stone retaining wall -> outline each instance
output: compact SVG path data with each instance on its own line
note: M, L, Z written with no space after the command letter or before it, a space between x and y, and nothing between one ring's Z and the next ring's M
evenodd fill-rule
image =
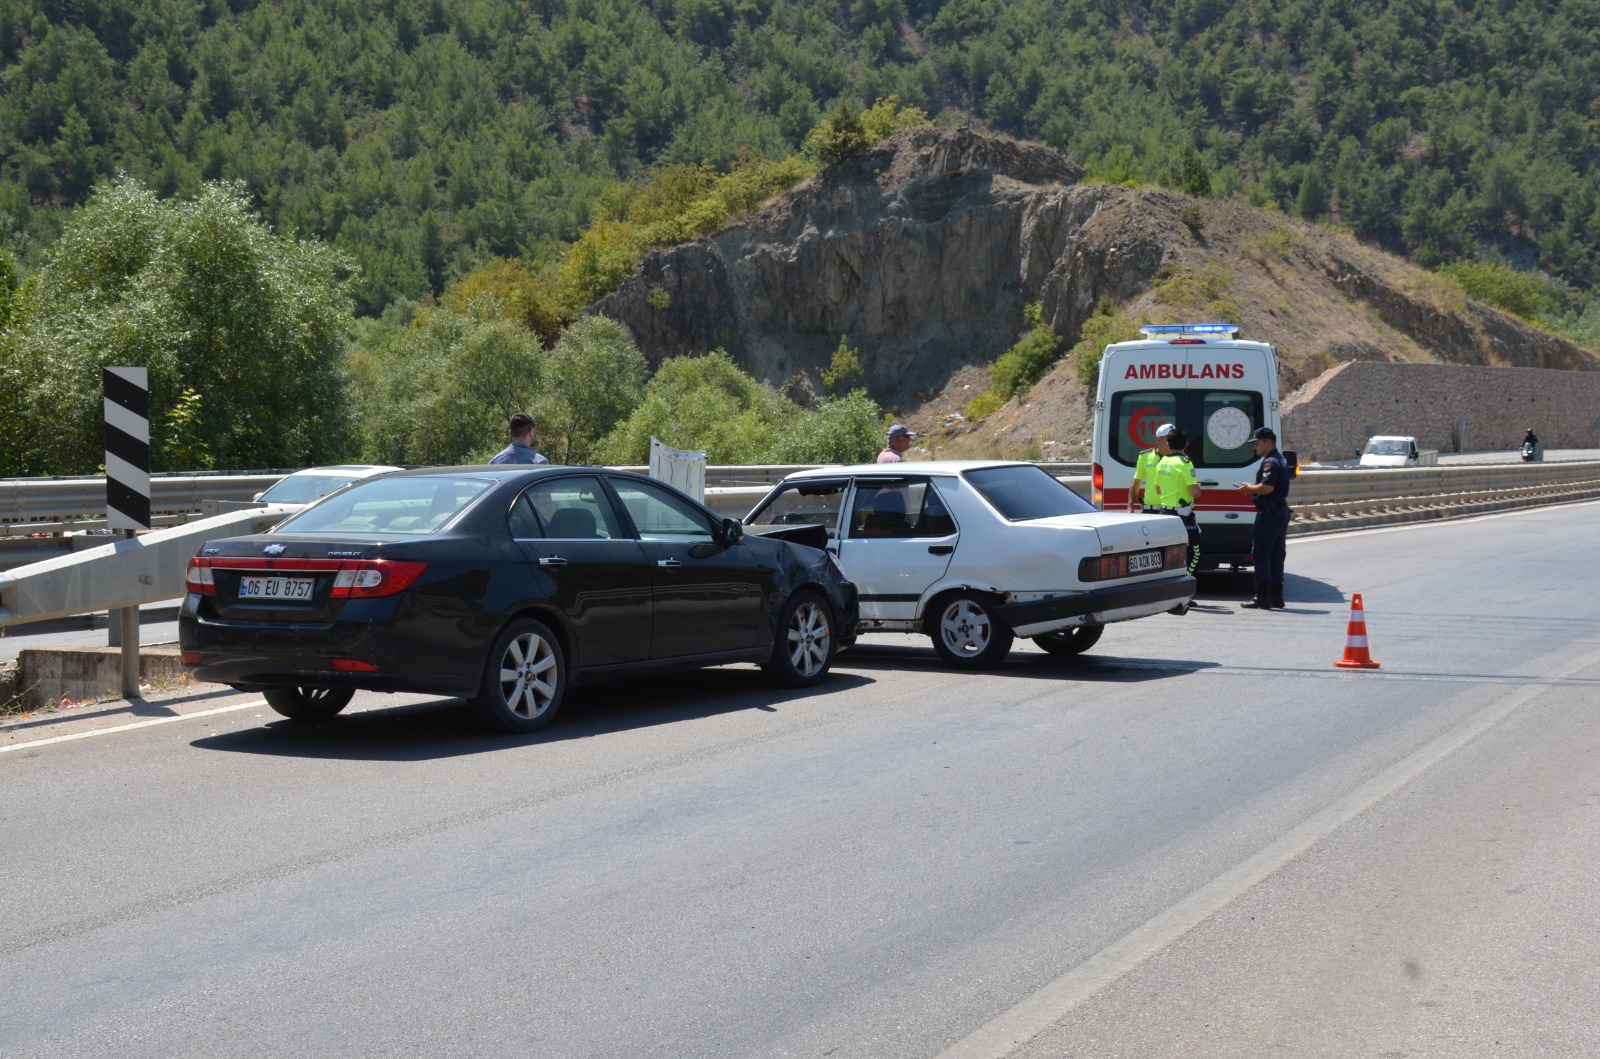
M1368 437L1379 434L1416 436L1420 447L1449 452L1517 449L1530 426L1547 448L1600 448L1600 372L1349 361L1332 368L1283 400L1283 448L1297 451L1302 462L1358 457Z

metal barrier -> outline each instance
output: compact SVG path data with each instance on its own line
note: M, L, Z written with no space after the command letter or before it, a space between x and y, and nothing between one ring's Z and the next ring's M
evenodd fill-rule
M71 533L105 528L105 478L100 476L64 478L0 479L0 537ZM152 477L152 512L156 526L176 525L204 515L216 514L223 504L247 502L291 472L278 470L219 474L187 473ZM772 486L788 475L815 465L726 465L706 468L706 487ZM1090 467L1082 463L1043 463L1039 465L1054 475L1087 474ZM645 474L645 466L622 468Z

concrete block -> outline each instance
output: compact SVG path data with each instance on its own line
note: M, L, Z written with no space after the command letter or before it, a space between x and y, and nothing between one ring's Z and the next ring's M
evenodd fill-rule
M22 649L17 658L19 695L25 708L33 709L66 697L78 702L121 699L121 652L119 648L86 646ZM181 664L181 651L176 646L140 647L140 685L163 687L188 682L188 677Z

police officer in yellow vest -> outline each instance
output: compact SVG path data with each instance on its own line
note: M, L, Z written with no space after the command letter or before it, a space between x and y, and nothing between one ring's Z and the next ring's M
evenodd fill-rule
M1129 492L1127 510L1131 513L1136 512L1136 504L1142 499L1143 510L1148 513L1155 513L1159 506L1159 493L1156 478L1156 466L1168 452L1168 437L1175 428L1173 423L1162 423L1155 432L1156 444L1154 448L1141 451L1136 460L1133 478Z
M1187 439L1184 431L1175 427L1163 438L1169 451L1157 463L1155 470L1158 491L1157 510L1161 513L1176 515L1184 524L1189 538L1190 556L1187 572L1193 574L1197 567L1200 554L1200 531L1194 512L1194 502L1201 493L1192 463L1186 453Z

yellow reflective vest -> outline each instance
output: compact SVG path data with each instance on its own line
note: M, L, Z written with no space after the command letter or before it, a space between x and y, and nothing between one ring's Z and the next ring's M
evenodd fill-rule
M1143 491L1142 503L1148 507L1158 506L1157 466L1163 457L1156 448L1141 451L1136 460L1133 479L1142 483Z

